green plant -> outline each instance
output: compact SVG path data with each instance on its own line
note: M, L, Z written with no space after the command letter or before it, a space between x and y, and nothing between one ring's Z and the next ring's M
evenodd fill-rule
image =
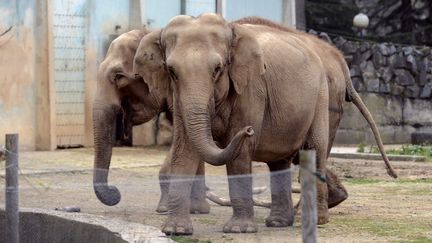
M417 155L424 156L428 158L428 160L432 160L432 146L414 145L405 145L398 149L387 150L389 151L386 151L390 154L405 155Z
M377 146L373 145L369 145L363 142L359 143L361 144L358 144L357 148L357 152L360 153L379 153L379 150ZM368 149L365 148L369 147L368 148Z
M404 145L400 148L393 149L387 150L386 151L387 154L402 155L414 155L423 156L427 157L429 161L432 161L432 146L426 145L413 145L409 144L411 145ZM380 153L378 147L374 145L368 145L364 143L360 143L357 147L357 152L362 153Z
M357 148L357 152L362 153L366 152L365 151L365 148L366 144L362 142L359 144L358 144Z
M378 147L374 145L370 145L369 152L370 153L380 153L379 148Z

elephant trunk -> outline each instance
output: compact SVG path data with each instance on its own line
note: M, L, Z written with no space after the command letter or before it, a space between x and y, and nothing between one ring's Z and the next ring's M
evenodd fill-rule
M254 132L251 126L247 126L237 133L225 149L222 149L217 146L213 139L211 131L209 108L208 108L207 104L198 104L194 101L192 104L188 104L184 107L182 116L184 120L185 124L186 133L192 145L197 151L203 160L212 165L218 166L223 165L237 157L242 146L246 138L252 136Z
M99 200L106 205L111 206L118 204L121 199L121 195L118 189L114 186L108 186L108 176L112 152L114 127L116 115L118 111L118 107L97 103L95 102L93 110L94 136L95 155L94 160L93 186L96 195Z

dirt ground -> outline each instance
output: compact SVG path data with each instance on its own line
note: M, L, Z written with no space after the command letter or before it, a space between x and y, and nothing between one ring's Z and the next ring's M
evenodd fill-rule
M20 157L21 176L20 183L20 203L22 207L34 207L50 209L72 206L79 206L82 212L131 221L160 227L167 216L154 212L160 196L157 173L168 149L164 147L149 147L145 148L116 148L113 153L112 168L110 175L110 184L117 186L122 194L122 201L114 207L108 207L99 202L93 193L92 180L93 150L89 148L81 149L63 150L52 152L21 152ZM342 179L349 192L349 199L330 211L330 223L318 227L319 242L432 242L432 162L392 162L400 178L395 180L386 175L383 161L374 161L339 159L331 158L329 164ZM188 237L178 237L173 239L183 242L301 242L301 232L300 217L296 215L296 221L293 227L285 228L267 228L264 223L270 209L255 207L256 221L259 227L259 232L255 234L223 234L222 225L230 218L232 211L230 207L224 207L211 203L211 213L206 215L192 215L195 235ZM206 166L207 185L220 196L228 197L227 181L225 167ZM254 186L269 186L269 178L266 164L254 163ZM4 162L0 162L0 188L4 188ZM270 196L269 190L255 197L268 200ZM0 206L4 205L4 193L0 193ZM299 169L293 168L293 173L297 173ZM296 202L299 195L294 195Z

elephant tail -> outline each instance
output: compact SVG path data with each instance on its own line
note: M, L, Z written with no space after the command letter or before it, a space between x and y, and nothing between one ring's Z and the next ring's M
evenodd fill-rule
M392 167L388 158L385 152L382 140L379 132L375 122L373 119L371 114L357 92L354 88L352 83L348 66L343 62L343 67L346 84L346 101L352 101L362 114L368 123L371 128L378 146L378 147L386 166L387 172L392 178L397 178L397 174Z

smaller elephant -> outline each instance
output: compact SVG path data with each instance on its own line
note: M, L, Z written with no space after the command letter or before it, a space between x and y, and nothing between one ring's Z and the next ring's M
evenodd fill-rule
M162 112L166 113L167 119L172 121L171 97L156 91L150 92L147 84L139 77L133 75L132 68L134 55L141 39L152 31L145 29L140 30L132 30L117 37L111 44L104 60L101 64L98 73L97 92L93 107L94 134L95 140L94 185L94 190L99 200L103 203L110 206L116 205L120 200L120 193L116 187L108 185L107 180L113 144L113 138L117 114L122 114L122 119L118 120L126 134L120 134L125 137L131 136L132 127L148 122ZM194 182L191 197L192 202L191 213L208 213L211 207L206 200L206 190L204 178L204 163L197 173L197 178ZM169 154L160 171L161 186L162 196L157 211L166 212L166 200L168 179L169 167L170 156Z
M106 184L113 144L112 139L108 139L116 131L114 123L122 127L123 134L118 134L126 140L131 137L132 127L146 123L161 113L165 113L167 122L172 124L172 94L165 93L161 94L156 90L150 92L147 84L139 77L134 75L132 71L133 60L137 47L144 36L152 32L149 30L143 29L130 31L119 36L111 43L106 56L99 69L97 94L94 104L95 157L94 188L97 196L101 202L109 206L116 205L120 200L120 194L116 188ZM192 186L190 213L209 214L210 206L206 199L208 190L205 184L204 172L204 162L201 163ZM166 213L168 205L168 194L171 153L170 151L159 171L159 178L161 190L161 197L156 210L160 213ZM209 192L209 197L216 202L224 202L221 198ZM115 120L118 116L120 114L120 119Z

